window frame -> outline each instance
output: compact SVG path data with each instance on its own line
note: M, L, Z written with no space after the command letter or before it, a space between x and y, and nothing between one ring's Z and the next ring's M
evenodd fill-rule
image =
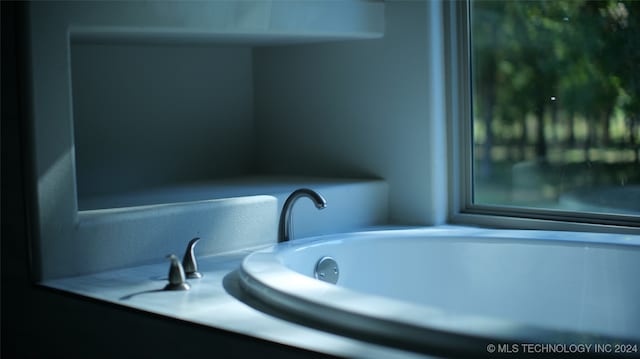
M512 228L542 230L556 230L635 234L640 234L640 217L629 215L563 211L549 209L503 206L473 203L473 114L472 107L473 101L471 46L471 0L447 2L443 4L443 21L445 69L445 84L447 120L448 125L449 200L448 219L450 223L502 228Z

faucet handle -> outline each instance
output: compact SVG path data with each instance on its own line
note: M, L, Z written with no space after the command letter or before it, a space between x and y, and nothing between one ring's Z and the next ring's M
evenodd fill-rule
M187 278L202 278L202 274L198 271L196 258L194 254L194 248L196 244L201 238L197 237L191 240L188 244L187 248L184 255L182 264L184 268Z
M184 270L177 256L173 254L170 254L166 257L171 260L169 272L169 282L164 288L164 290L170 290L174 291L183 290L190 290L190 285L186 282Z

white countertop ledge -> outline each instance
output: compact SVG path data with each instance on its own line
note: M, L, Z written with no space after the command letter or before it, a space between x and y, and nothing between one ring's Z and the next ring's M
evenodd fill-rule
M159 260L155 263L79 276L43 281L42 285L123 306L279 343L331 355L354 358L425 358L418 354L377 345L329 333L284 320L257 310L235 297L240 290L236 272L245 256L254 251L272 245L266 245L198 258L199 271L204 275L202 279L189 279L192 288L188 291L161 291L167 283L169 260ZM597 233L582 233L576 238L575 233L552 231L498 230L449 225L429 227L430 234L455 233L468 236L497 238L504 237L549 240L567 243L577 241L584 243L638 246L638 236ZM399 228L395 226L368 228L372 230ZM413 227L408 229L425 230Z

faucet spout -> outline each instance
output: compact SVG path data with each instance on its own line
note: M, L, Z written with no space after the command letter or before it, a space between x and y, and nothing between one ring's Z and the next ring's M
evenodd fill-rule
M310 198L318 209L324 209L326 206L326 201L323 196L312 190L305 188L301 188L291 193L284 203L280 217L278 235L278 242L285 242L291 240L292 228L292 223L291 219L292 215L292 207L296 200L301 197L306 197Z

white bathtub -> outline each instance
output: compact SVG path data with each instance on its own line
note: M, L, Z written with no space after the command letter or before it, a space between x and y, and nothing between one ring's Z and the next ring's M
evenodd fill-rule
M523 343L566 344L556 350L571 350L570 345L602 344L600 354L617 343L640 344L640 237L586 233L441 228L388 230L342 234L293 240L251 254L243 261L240 272L242 286L248 294L277 311L319 328L377 343L425 353L451 355L486 355L493 351L524 350ZM314 278L316 263L326 255L335 259L339 269L338 281L334 285ZM588 353L597 354L593 345Z

